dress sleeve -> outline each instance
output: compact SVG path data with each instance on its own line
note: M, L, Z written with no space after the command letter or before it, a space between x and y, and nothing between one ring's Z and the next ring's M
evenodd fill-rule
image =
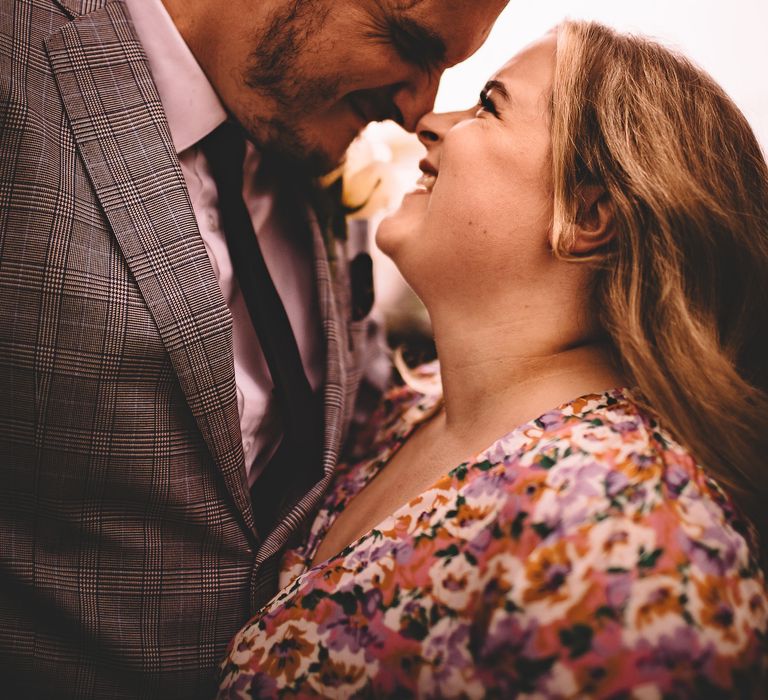
M512 692L539 693L546 697L725 697L764 698L766 683L766 652L767 607L764 581L744 537L732 527L703 476L680 480L686 472L673 473L667 464L648 465L647 481L628 477L616 464L577 459L572 467L544 474L532 472L516 480L506 507L494 527L494 537L481 564L484 585L473 623L478 676L486 687L498 689L501 698Z

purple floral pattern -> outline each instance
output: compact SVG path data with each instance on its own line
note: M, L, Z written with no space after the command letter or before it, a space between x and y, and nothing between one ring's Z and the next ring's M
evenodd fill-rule
M566 698L570 697L653 698L765 697L768 650L768 601L753 528L741 518L728 497L679 444L637 405L630 390L620 389L578 398L512 431L468 463L460 465L333 558L310 567L319 543L347 502L377 474L418 423L433 411L436 401L402 387L389 394L377 416L375 449L361 460L342 468L303 545L284 555L280 593L234 637L223 664L220 698L282 697Z

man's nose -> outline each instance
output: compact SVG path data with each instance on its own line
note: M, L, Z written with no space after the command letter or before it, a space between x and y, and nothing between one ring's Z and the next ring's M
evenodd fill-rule
M402 118L402 127L411 132L417 131L417 126L421 117L432 110L439 85L439 80L443 72L423 72L417 80L403 84L395 92L392 99Z
M418 122L416 128L416 133L419 140L428 150L442 141L444 131L440 122L440 115L430 112L421 117Z

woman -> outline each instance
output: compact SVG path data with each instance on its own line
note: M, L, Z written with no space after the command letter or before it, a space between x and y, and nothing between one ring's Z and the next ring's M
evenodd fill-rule
M742 511L756 517L766 496L768 272L768 169L748 125L725 95L701 70L654 44L592 24L568 22L506 64L481 92L480 105L460 114L425 116L418 133L428 152L419 187L378 230L378 245L393 258L430 312L440 363L442 393L431 397L404 387L391 393L379 412L376 439L365 459L342 469L304 545L285 556L282 591L233 639L223 670L221 697L739 697L764 697L768 604L755 533Z

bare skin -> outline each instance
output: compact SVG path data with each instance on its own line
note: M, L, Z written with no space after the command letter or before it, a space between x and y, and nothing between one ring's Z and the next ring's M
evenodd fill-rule
M338 164L351 140L370 122L392 118L411 131L420 117L432 108L440 77L446 68L468 57L481 45L507 0L410 0L404 3L397 0L230 0L226 4L209 0L163 0L165 7L226 108L262 150L276 153L321 173Z
M554 38L549 37L514 58L495 76L512 96L490 111L475 107L464 113L424 116L418 131L437 179L432 189L407 195L400 210L382 224L376 240L391 255L429 310L440 363L443 392L443 409L419 427L383 469L348 505L332 526L314 558L320 563L350 544L456 466L474 456L519 425L577 397L629 384L600 340L599 328L589 302L593 268L553 256L549 242L551 214L550 152L546 106L554 68ZM585 254L609 242L613 234L610 214L595 191L586 202L574 234L573 250Z
M537 417L552 408L579 396L625 385L625 379L617 369L613 368L605 350L597 343L538 358L529 365L524 374L503 381L496 371L486 372L480 367L474 381L462 382L460 378L468 374L464 368L459 373L459 382L454 381L451 397L446 394L444 407L418 428L376 477L351 502L334 523L317 552L313 563L326 560L365 534L400 507L427 489L451 469L481 452L515 427ZM454 397L471 394L476 399L470 404ZM443 361L442 370L444 375L456 374Z

